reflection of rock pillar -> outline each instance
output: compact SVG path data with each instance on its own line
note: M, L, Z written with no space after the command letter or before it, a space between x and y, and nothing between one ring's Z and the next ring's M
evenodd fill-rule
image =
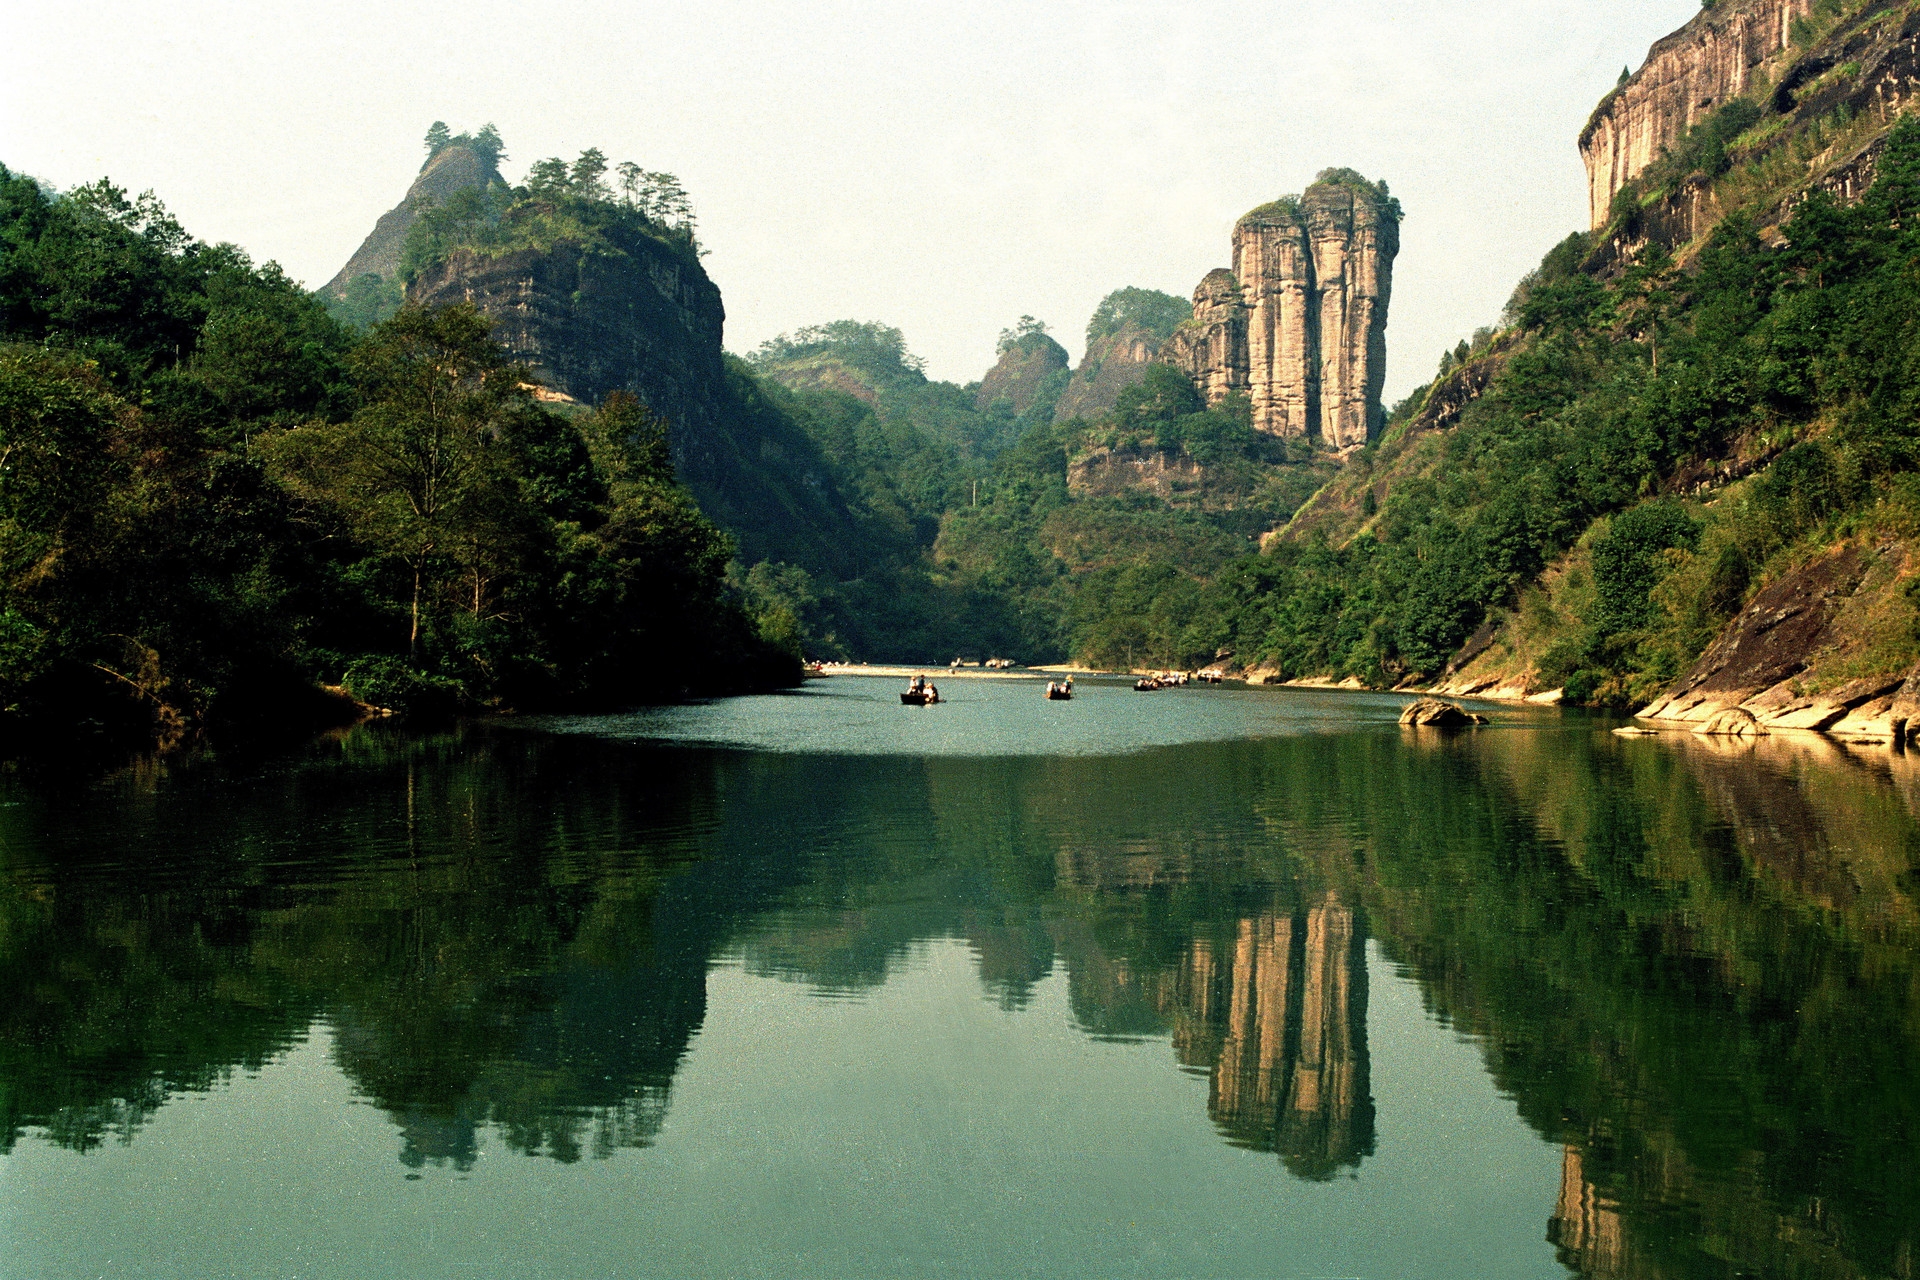
M1562 1260L1583 1276L1601 1278L1620 1275L1625 1260L1620 1216L1615 1208L1600 1200L1594 1187L1584 1177L1582 1154L1573 1144L1564 1147L1561 1189L1548 1230L1548 1240L1562 1252Z
M1268 917L1240 921L1232 966L1227 979L1231 982L1226 1032L1212 1080L1210 1108L1217 1116L1270 1116L1284 1075L1293 919Z
M1298 1042L1286 1104L1278 1119L1276 1145L1293 1170L1305 1176L1329 1176L1337 1166L1354 1163L1371 1150L1373 1116L1366 1037L1366 982L1364 941L1351 912L1332 895L1307 913L1303 950Z
M1350 912L1333 895L1303 915L1241 920L1226 974L1225 1022L1213 1071L1209 1110L1234 1142L1279 1153L1292 1171L1304 1177L1326 1178L1341 1166L1355 1164L1373 1149L1373 1115L1366 1034L1366 981L1363 932Z

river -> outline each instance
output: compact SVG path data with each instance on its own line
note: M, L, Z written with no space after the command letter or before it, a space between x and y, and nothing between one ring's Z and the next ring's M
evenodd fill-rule
M1046 702L1031 681L954 681L940 707L901 708L894 681L835 676L795 692L608 717L490 722L427 738L363 727L291 753L145 761L99 778L17 766L0 783L0 1277L1551 1277L1911 1276L1920 1224L1920 763L1809 738L1740 743L1614 735L1612 722L1550 708L1492 708L1493 724L1454 734L1398 728L1399 698L1331 691L1194 687L1136 694L1122 682L1083 681L1073 702Z

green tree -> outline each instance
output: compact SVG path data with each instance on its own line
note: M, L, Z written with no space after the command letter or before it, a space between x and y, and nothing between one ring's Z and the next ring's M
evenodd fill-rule
M409 306L370 332L349 362L363 402L349 423L298 428L278 442L275 454L286 476L307 493L321 496L346 514L358 538L404 565L410 579L408 653L417 661L426 600L454 576L471 582L472 612L480 614L489 582L511 558L518 527L515 481L502 440L510 418L531 404L523 370L508 363L490 336L490 322L469 305L430 312Z
M608 165L605 155L598 148L590 148L583 151L573 164L569 174L569 180L572 191L578 196L589 199L603 199L608 197L609 192L604 180Z
M1191 305L1187 300L1160 291L1134 287L1114 290L1099 303L1087 325L1087 340L1089 344L1116 333L1128 325L1134 325L1162 339L1170 336L1174 329L1192 315Z

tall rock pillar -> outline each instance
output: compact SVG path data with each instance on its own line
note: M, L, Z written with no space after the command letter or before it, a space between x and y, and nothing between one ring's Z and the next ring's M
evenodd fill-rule
M1279 201L1250 212L1234 226L1233 273L1241 284L1248 312L1247 339L1248 380L1255 430L1283 437L1302 437L1311 432L1317 412L1318 368L1312 354L1317 345L1318 311L1314 294L1312 254L1297 202Z
M1325 444L1339 450L1366 443L1384 383L1386 318L1391 288L1391 263L1398 250L1397 220L1384 216L1380 201L1370 192L1358 192L1351 186L1322 182L1309 188L1302 201L1318 294L1318 431Z
M1400 211L1384 186L1345 169L1324 171L1300 198L1288 197L1254 209L1235 223L1232 268L1210 271L1194 293L1194 316L1173 335L1160 357L1190 375L1210 406L1243 389L1249 395L1253 428L1283 438L1315 437L1329 449L1344 451L1363 445L1384 417L1380 402L1385 372L1385 338Z

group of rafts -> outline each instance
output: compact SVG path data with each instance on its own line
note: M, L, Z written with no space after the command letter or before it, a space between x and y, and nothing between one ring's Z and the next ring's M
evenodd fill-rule
M1184 672L1163 672L1146 675L1133 684L1135 691L1150 691L1186 685L1194 680L1218 685L1225 678L1222 672L1207 670L1195 674ZM941 700L938 689L922 674L916 674L900 696L902 704L924 706L938 704ZM1071 700L1074 692L1073 678L1070 674L1062 681L1048 680L1044 696L1049 700Z

